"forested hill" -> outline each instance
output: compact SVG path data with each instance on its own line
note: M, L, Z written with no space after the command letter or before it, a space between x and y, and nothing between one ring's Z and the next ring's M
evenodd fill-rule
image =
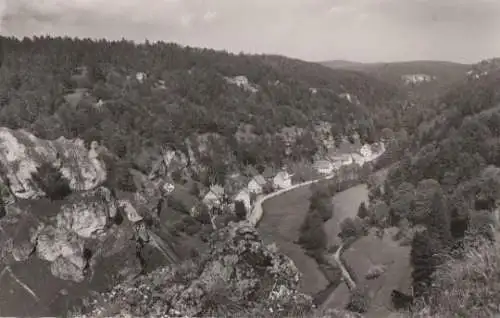
M412 254L414 296L423 298L436 316L443 317L452 316L451 311L460 306L463 316L486 316L487 302L496 303L498 298L490 295L498 295L498 288L488 283L480 284L467 272L474 255L484 257L494 246L480 243L484 238L489 242L494 241L497 236L500 190L500 94L498 87L500 80L500 69L496 60L489 60L473 66L467 73L466 77L448 92L435 101L433 109L428 108L414 111L413 115L420 114L420 119L412 118L417 127L410 138L412 145L397 165L390 169L381 198L389 206L390 224L405 228L424 225L426 230L415 235L412 242ZM487 269L478 269L479 271L488 270L488 276L498 275L498 259L490 261ZM477 307L475 301L462 295L476 295L482 293L480 298L489 300ZM488 250L472 252L477 245ZM442 296L445 290L449 292L448 296ZM463 250L463 245L472 248Z
M41 37L29 39L2 38L3 64L0 73L0 126L28 129L40 137L51 139L63 136L70 138L80 137L86 140L102 140L104 145L123 158L140 167L147 166L148 159L141 163L142 153L153 153L152 149L160 145L172 145L182 150L186 137L216 132L231 147L227 153L236 153L236 161L267 163L271 160L266 149L278 149L270 137L286 126L309 128L313 122L326 121L333 124L331 133L335 136L348 135L357 130L363 139L376 139L381 128L393 126L399 110L399 98L397 89L361 73L330 69L314 63L309 63L278 56L231 54L226 52L180 46L172 43L157 43L135 44L129 41L112 42L101 40ZM243 145L245 152L239 151L240 142L235 141L235 132L243 127L250 127L254 144L258 145L259 153L250 154L248 144Z

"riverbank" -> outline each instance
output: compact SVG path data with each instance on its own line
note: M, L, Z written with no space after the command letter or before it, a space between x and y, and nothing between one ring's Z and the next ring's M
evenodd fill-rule
M309 185L320 181L332 179L331 178L320 179L299 184L290 189L271 195L262 198L251 213L257 222L259 230L265 243L269 244L275 243L281 251L292 259L303 275L299 285L302 292L314 295L330 287L330 282L316 260L310 256L301 246L295 243L300 235L300 228L308 212L309 206L309 199L312 194ZM346 218L355 216L360 203L367 199L366 185L357 185L333 195L334 211L334 222L340 223ZM326 233L329 241L337 241L339 226L334 230ZM345 200L355 201L357 202L344 202ZM341 261L332 259L335 262Z
M299 283L299 287L302 292L313 295L327 287L329 283L315 259L308 255L304 249L300 245L295 243L300 235L300 228L308 212L309 204L309 197L312 195L308 185L295 189L279 196L265 201L263 205L264 213L258 228L264 242L268 244L275 243L280 251L291 258L301 273L302 277Z

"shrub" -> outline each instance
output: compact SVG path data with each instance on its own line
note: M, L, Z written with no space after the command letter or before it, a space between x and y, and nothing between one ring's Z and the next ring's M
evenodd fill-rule
M357 218L348 218L344 219L340 225L341 232L340 230L339 236L344 240L350 238L358 238L361 236L366 235L366 230L367 230L363 222L360 218L356 217Z
M355 287L357 288L353 290L351 294L350 300L346 308L348 310L358 313L365 313L368 309L370 301L367 289L362 287Z
M32 176L33 179L50 200L60 200L64 198L70 194L71 190L69 185L69 181L65 178L59 170L54 167L49 163L43 163L38 167L37 172L33 173Z

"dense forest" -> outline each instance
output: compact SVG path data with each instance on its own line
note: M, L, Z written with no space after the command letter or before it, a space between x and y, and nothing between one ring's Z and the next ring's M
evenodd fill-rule
M168 145L185 151L187 138L205 135L217 136L221 140L218 158L210 157L202 159L208 167L224 161L228 166L246 164L279 166L284 159L283 140L276 134L284 127L298 127L310 132L313 124L323 121L333 124L330 133L334 136L350 135L357 131L364 141L376 141L382 128L396 129L400 112L398 91L392 86L360 73L329 69L320 65L276 56L232 54L225 52L187 47L162 42L139 44L124 40L116 42L85 39L37 37L30 39L2 38L3 58L0 74L0 126L27 129L42 138L53 139L62 136L69 138L81 137L88 142L95 140L100 141L123 161L124 165L148 172L153 158L158 154L159 148ZM306 133L298 140L293 157L298 159L313 153L310 134ZM256 90L250 90L228 82L226 77L245 76ZM236 138L236 133L243 128L252 138ZM355 96L358 102L350 102L341 96L346 93Z
M500 94L498 87L500 76L500 70L492 69L479 78L466 78L435 101L406 116L413 116L418 112L420 118L415 118L413 127L407 127L410 132L408 144L401 159L390 169L387 179L381 187L372 187L371 199L375 207L385 206L389 215L378 226L399 226L401 232L425 226L417 231L412 240L413 289L415 297L434 304L431 310L438 310L439 304L435 302L440 293L439 284L445 276L454 274L437 270L446 265L463 259L479 241L493 242L495 238L495 231L500 184L500 156L499 152L500 122ZM376 208L372 208L370 213L375 213ZM468 302L465 306L474 306Z

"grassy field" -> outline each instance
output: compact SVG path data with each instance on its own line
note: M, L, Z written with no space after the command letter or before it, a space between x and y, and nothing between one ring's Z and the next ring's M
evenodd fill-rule
M354 276L358 279L357 284L365 286L369 289L370 293L371 303L366 317L380 318L387 317L391 312L392 308L391 293L394 288L402 292L409 293L411 284L410 246L401 246L392 239L392 235L386 233L382 240L372 233L367 236L361 238L348 248L343 255L343 259L353 271ZM386 271L380 276L374 279L369 280L365 278L366 275L373 266L381 266L386 266Z
M306 254L302 247L294 243L298 239L300 232L300 228L307 213L309 205L309 199L312 193L307 185L294 190L266 201L263 206L264 212L263 217L259 224L259 230L265 242L270 243L275 242L280 250L291 258L303 275L301 282L301 290L307 293L314 294L326 288L329 283L319 268L315 260ZM337 194L333 199L335 207L334 217L325 224L329 242L337 243L337 236L340 222L347 217L355 216L360 203L367 200L367 190L366 185L359 185Z
M340 244L340 240L338 237L340 230L340 223L345 219L349 217L356 217L358 209L361 202L368 202L368 190L366 184L361 184L339 193L335 195L333 199L334 209L333 217L324 224L325 231L328 237L329 245Z
M300 245L293 243L298 239L300 227L307 213L309 205L309 199L311 192L307 186L296 189L268 200L263 205L264 213L259 225L259 230L265 242L269 244L275 242L281 252L290 257L303 275L300 284L301 291L310 294L314 294L326 288L329 283L319 268L315 260L306 254Z

